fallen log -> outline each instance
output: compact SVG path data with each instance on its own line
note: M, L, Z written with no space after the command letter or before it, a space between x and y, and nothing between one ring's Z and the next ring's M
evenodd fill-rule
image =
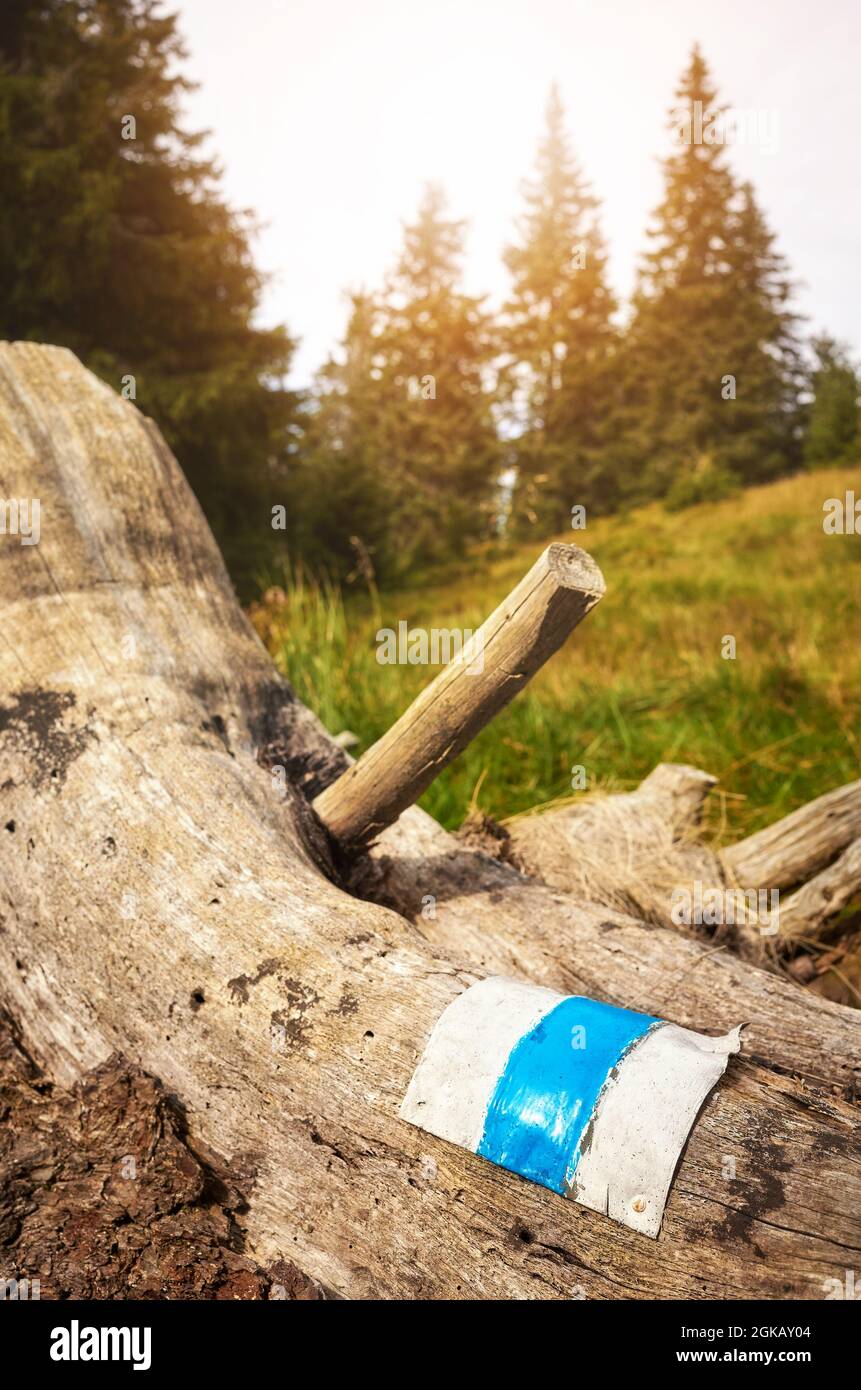
M2 904L0 991L25 1047L54 1080L71 1085L119 1048L177 1094L191 1135L243 1182L249 1209L238 1215L248 1253L261 1267L286 1258L341 1295L390 1297L819 1298L860 1244L858 1112L838 1098L743 1059L732 1059L727 1077L707 1102L680 1162L658 1242L653 1242L401 1122L397 1113L424 1042L445 1006L484 973L465 944L444 955L403 915L347 894L331 879L325 840L308 804L342 757L276 674L240 612L202 515L158 433L62 350L17 345L0 347L0 468L8 494L42 499L40 545L0 547L3 658L0 709ZM442 879L504 926L515 890L517 933L553 900L549 890L474 854ZM601 987L629 1003L630 961L617 961ZM261 749L282 749L286 781L258 765ZM664 1015L684 1022L686 984L679 980Z
M780 933L787 938L808 936L818 931L861 892L861 837L851 842L846 850L830 865L816 874L780 904Z
M773 824L722 851L722 860L740 882L765 884L780 889L794 886L821 870L854 841L861 838L861 778L823 795Z

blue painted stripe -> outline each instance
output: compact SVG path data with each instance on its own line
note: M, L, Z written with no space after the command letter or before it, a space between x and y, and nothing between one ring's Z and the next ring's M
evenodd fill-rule
M489 1102L478 1153L496 1163L560 1193L567 1192L579 1158L580 1142L608 1076L631 1046L660 1021L655 1018L576 996L562 1000L513 1048Z

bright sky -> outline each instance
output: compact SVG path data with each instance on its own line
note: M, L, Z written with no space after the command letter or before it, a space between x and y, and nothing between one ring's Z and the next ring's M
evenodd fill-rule
M735 171L751 179L797 279L804 283L797 303L812 322L861 349L858 134L861 127L861 6L854 0L727 0L696 6L685 0L294 0L167 0L167 9L178 9L190 52L186 73L203 84L188 102L188 125L210 128L230 201L254 210L265 224L257 259L274 276L260 316L265 323L283 322L301 341L294 366L295 384L306 384L344 331L347 288L375 288L398 251L403 220L411 218L426 180L443 182L454 214L469 221L465 285L500 301L507 280L500 256L520 207L519 182L531 170L550 83L559 82L576 154L601 201L613 285L622 297L630 292L648 217L662 193L657 156L667 148L664 116L693 41L699 40L725 102L738 111L760 113L762 138L735 145L731 153Z

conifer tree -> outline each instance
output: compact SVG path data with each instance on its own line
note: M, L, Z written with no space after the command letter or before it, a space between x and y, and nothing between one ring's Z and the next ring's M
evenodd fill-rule
M384 582L398 574L398 550L391 524L394 488L383 445L387 394L382 386L377 344L381 306L374 296L359 291L350 296L350 312L345 335L337 353L330 357L318 374L303 419L302 445L291 465L288 484L290 552L312 569L339 581L350 578L356 570L357 554L372 566L375 576Z
M497 347L493 326L480 297L468 296L460 286L464 223L447 216L445 196L439 186L427 186L415 221L405 227L402 254L384 289L379 347L381 382L386 398L381 445L397 493L392 520L399 547L419 564L451 555L491 532L498 495L501 453L493 411L495 399L493 367Z
M378 579L385 584L405 576L411 569L449 559L490 532L499 491L500 449L493 413L494 336L481 300L465 294L459 286L464 224L447 217L442 191L428 187L414 222L405 227L402 251L380 294L353 296L353 310L341 351L319 375L307 419L304 455L293 470L292 493L297 494L296 515L307 514L296 543L311 558L309 535L340 576L354 565L356 544L370 554Z
M677 146L664 163L665 192L649 233L650 245L641 267L621 379L630 419L629 454L642 458L642 466L628 478L633 495L664 494L672 485L689 491L693 479L702 478L703 495L712 495L717 480L759 482L791 467L798 460L802 366L796 334L797 320L790 307L792 284L749 184L739 186L730 171L722 125L724 113L700 50L695 47L676 94L678 102L669 119Z
M858 375L845 346L825 334L813 340L816 362L811 379L813 394L804 446L804 463L809 468L826 467L857 462L861 456L861 437L859 433L859 398L861 391Z
M548 100L545 131L539 146L534 176L524 184L525 209L518 225L518 240L507 248L504 259L512 277L512 291L505 309L505 341L517 477L513 505L515 522L538 523L545 531L563 527L574 502L606 507L612 499L613 479L603 465L609 428L608 401L614 332L612 317L616 304L606 280L606 253L597 220L598 205L571 151L559 91L554 85Z
M730 254L729 300L723 321L727 340L728 373L735 377L735 397L726 402L734 407L719 417L720 429L715 452L720 465L727 468L738 480L749 484L765 481L787 471L799 462L803 409L801 403L806 375L799 335L800 317L790 308L794 289L785 261L775 247L775 240L757 203L752 185L745 181L734 200Z
M178 108L190 85L178 67L186 56L174 15L166 15L154 0L10 0L0 9L0 337L36 339L68 346L116 390L121 390L160 425L210 518L235 579L247 595L257 572L284 539L272 526L271 507L283 501L283 461L294 431L297 399L278 384L288 369L293 346L284 329L264 330L253 326L263 284L251 253L252 221L224 204L214 163L201 153L202 135L185 131Z

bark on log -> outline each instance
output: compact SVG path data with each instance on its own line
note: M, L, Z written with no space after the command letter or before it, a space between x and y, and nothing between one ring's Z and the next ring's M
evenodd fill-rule
M49 1084L17 1044L11 1030L0 1016L0 1284L15 1271L32 1271L40 1286L15 1289L17 1296L43 1299L323 1300L334 1296L284 1260L263 1269L242 1252L242 1232L236 1217L246 1203L241 1181L194 1149L181 1114L157 1081L116 1054L69 1089Z
M41 497L43 534L38 546L0 546L3 658L0 709L2 904L0 990L24 1044L53 1079L70 1085L120 1047L180 1097L190 1133L245 1185L250 1207L240 1216L248 1255L261 1266L285 1257L340 1294L421 1297L818 1297L860 1244L858 1111L823 1091L739 1059L705 1107L682 1158L658 1242L652 1242L398 1121L397 1110L424 1041L443 1007L482 971L465 957L483 948L466 937L450 957L440 954L404 916L345 894L325 873L325 847L299 787L314 796L342 758L280 680L238 609L199 509L157 433L63 351L20 345L0 347L0 476L6 496ZM438 881L462 899L459 921L495 918L509 968L538 977L542 947L520 966L515 958L532 914L553 934L552 894L499 864L462 853ZM607 945L603 986L636 1007L637 973ZM690 1022L688 981L665 976L668 1017ZM255 751L280 749L288 788L258 765ZM849 1011L823 1005L815 1019L829 1017L850 1036ZM637 924L614 923L605 939L630 941ZM692 964L668 932L667 960ZM718 1008L695 1025L719 1027Z

